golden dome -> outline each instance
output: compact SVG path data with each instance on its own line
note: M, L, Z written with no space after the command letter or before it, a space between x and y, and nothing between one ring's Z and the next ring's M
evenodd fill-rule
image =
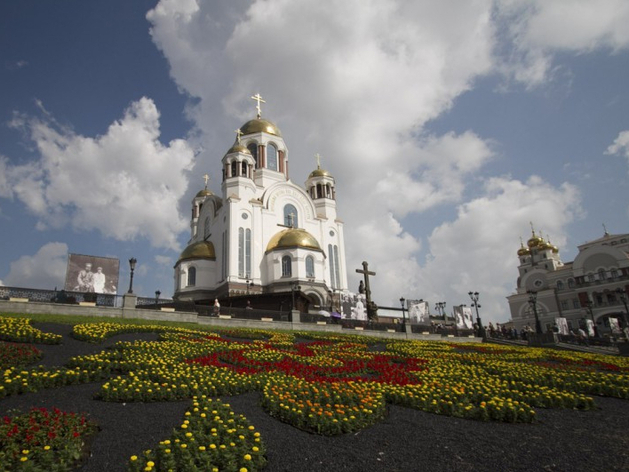
M332 175L327 171L323 169L319 168L317 168L317 169L311 172L308 178L321 177L332 177Z
M531 238L527 241L527 245L529 248L533 248L538 246L541 244L539 243L544 243L544 241L542 237L536 235L534 231L533 232Z
M530 250L527 248L521 243L521 247L520 248L517 252L518 256L525 256L530 254Z
M196 194L195 198L200 198L210 196L214 194L209 190L206 188L205 188L201 190Z
M194 259L208 259L215 260L216 258L215 250L213 244L209 241L201 241L190 244L188 247L187 246L181 254L178 260L178 263L185 260Z
M274 235L269 242L267 246L266 253L278 249L286 249L299 247L314 250L321 251L319 244L315 238L309 233L303 229L289 228Z
M226 154L236 153L237 152L247 154L251 154L251 152L245 146L240 143L235 143L227 152Z
M273 123L267 120L259 118L256 118L245 123L240 129L243 135L247 135L256 133L263 132L277 136L281 138L281 133L278 127Z

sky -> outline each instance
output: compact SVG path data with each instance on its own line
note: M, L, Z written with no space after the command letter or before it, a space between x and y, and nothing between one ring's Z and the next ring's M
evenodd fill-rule
M236 129L255 116L254 93L263 95L262 115L278 125L287 144L291 180L301 185L316 166L315 154L321 154L321 166L335 176L339 217L344 221L349 289L356 291L361 276L352 270L369 261L373 299L381 306L398 306L400 297L436 302L445 300L448 313L453 305L470 304L468 291L479 291L482 321L504 322L511 318L506 297L516 290L519 238L527 242L532 227L559 248L563 262L573 261L578 245L604 234L629 233L629 3L625 0L328 0L135 0L85 1L7 0L0 7L0 285L50 289L64 285L68 253L120 258L120 288L129 285L128 258L137 258L133 291L141 296L173 295L173 267L190 236L189 219L192 198L204 186L203 174L210 174L209 189L220 195L220 160L233 143Z

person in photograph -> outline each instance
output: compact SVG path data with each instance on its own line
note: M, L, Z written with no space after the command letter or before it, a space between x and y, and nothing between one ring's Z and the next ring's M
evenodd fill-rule
M103 272L102 267L97 267L97 272L93 274L93 284L94 292L99 293L105 293L106 276Z
M81 292L94 292L94 274L92 271L92 263L85 263L85 269L81 270L78 275L77 280L78 285L77 290Z
M365 306L363 301L363 297L358 296L360 297L357 297L356 305L353 310L355 314L351 317L358 320L364 321L367 319L367 315L365 310Z

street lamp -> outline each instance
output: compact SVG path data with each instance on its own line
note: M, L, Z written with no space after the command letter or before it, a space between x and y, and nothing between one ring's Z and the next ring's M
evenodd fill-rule
M246 294L249 295L250 286L251 282L249 278L249 275L247 275L246 282Z
M401 297L400 300L401 305L402 309L403 324L404 330L406 330L405 311L405 301L406 301L404 297Z
M618 288L614 291L619 295L620 300L623 302L625 309L624 319L625 323L625 327L629 327L629 311L627 305L627 296L626 291L620 288Z
M444 320L444 324L446 324L447 323L446 312L445 313L446 302L437 302L435 306L435 308L440 315L443 316Z
M479 315L479 311L478 310L481 306L482 305L478 304L479 296L479 292L471 292L472 291L468 292L468 294L471 298L472 302L471 306L475 307L477 317L477 321L479 333L479 336L484 338L485 336L485 331L483 327L482 322Z
M292 310L295 310L295 292L301 290L301 287L297 281L291 283L292 301Z
M155 304L157 304L160 296L161 295L161 291L160 290L156 290L158 291L155 291Z
M134 272L137 261L137 259L133 257L129 259L130 273L130 283L129 287L128 294L133 294L133 290L132 289Z
M542 329L538 314L537 307L537 292L529 290L527 293L529 294L529 299L528 301L533 311L535 319L536 329L536 333L538 334L542 334Z

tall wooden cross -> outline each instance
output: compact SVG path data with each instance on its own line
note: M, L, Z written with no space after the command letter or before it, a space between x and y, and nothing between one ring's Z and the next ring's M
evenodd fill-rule
M368 263L365 261L362 262L363 269L356 269L356 272L364 275L365 291L367 302L369 305L371 301L371 293L369 281L369 276L371 275L375 277L376 273L368 270Z
M260 103L266 103L260 95L259 93L258 93L250 98L258 102L256 107L257 113L257 118L260 119L261 117L261 108Z

